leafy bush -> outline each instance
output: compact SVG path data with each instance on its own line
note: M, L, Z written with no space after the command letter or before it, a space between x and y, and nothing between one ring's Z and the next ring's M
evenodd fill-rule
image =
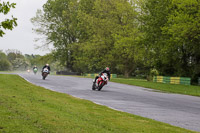
M11 65L9 61L5 59L1 60L0 61L0 71L4 71L9 70L11 69Z

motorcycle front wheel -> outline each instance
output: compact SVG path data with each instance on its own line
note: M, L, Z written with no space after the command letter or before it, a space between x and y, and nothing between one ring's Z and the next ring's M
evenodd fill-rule
M44 81L45 79L46 78L48 74L46 73L43 73L42 75Z
M103 85L103 83L99 85L98 90L99 91L102 89Z

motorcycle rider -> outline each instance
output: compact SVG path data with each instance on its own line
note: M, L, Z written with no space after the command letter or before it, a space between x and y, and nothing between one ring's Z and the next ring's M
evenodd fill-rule
M38 69L36 65L33 67L33 71L36 75Z
M33 71L35 69L38 69L36 65L33 67Z
M42 69L42 73L45 67L46 68L49 70L48 73L49 75L50 73L50 68L49 64L46 64Z
M109 81L110 79L110 71L109 67L106 67L104 70L99 73L100 74L96 76L94 82L95 84L96 82L96 81L102 74L103 73L107 73Z

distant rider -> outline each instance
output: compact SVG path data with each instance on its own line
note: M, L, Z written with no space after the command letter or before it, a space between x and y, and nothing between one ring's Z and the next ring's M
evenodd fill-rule
M102 71L100 72L98 76L95 77L94 83L96 83L96 81L102 74L103 73L107 73L109 81L110 79L110 71L109 67L107 67Z
M33 67L33 72L34 70L35 69L39 70L38 69L36 65Z
M50 74L50 68L49 64L46 64L42 69L42 73L45 67L46 68L49 70L48 74Z

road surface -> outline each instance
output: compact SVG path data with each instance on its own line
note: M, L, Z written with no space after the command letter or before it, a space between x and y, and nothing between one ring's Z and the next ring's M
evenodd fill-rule
M171 94L158 92L154 92L153 90L145 88L122 84L109 82L108 85L103 87L102 91L92 91L91 86L92 88L92 79L86 78L82 78L66 76L55 76L49 75L46 80L42 80L41 75L25 74L18 74L22 77L28 81L36 85L44 87L51 90L59 92L64 93L80 98L89 100L102 105L105 105L111 108L122 111L141 116L167 123L180 127L200 132L200 97L188 96L187 95Z

